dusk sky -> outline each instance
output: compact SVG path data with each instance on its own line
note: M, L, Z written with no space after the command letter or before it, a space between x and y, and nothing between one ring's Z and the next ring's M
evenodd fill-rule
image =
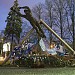
M11 7L12 7L15 0L0 0L0 30L4 30L6 26L6 22L5 21L7 17ZM19 6L29 6L31 8L35 6L36 4L40 3L44 3L45 0L18 0Z

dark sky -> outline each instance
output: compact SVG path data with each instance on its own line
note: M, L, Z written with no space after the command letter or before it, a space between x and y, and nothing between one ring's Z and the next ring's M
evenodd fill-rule
M0 30L4 30L6 26L6 25L5 21L7 17L11 7L12 7L15 0L0 0ZM19 6L29 6L31 8L35 6L36 4L40 3L44 3L45 0L18 0Z

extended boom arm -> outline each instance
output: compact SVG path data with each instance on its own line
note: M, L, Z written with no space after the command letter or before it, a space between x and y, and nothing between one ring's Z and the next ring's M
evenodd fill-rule
M64 41L61 37L57 35L57 33L53 30L41 19L40 22L41 23L51 32L64 44L65 44L65 46L69 49L75 54L75 51Z

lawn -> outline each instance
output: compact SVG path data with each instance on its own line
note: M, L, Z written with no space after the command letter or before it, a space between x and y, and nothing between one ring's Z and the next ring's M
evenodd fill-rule
M40 68L36 69L32 69L18 68L8 68L0 67L0 75L75 75L75 68L65 68L67 67L61 68L42 68L38 69Z

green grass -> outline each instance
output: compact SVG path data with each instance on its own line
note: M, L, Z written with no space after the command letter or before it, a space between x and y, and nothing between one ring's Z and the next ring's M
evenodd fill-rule
M63 67L65 68L44 68L38 69L40 68L36 69L32 69L18 68L8 68L0 67L0 75L75 75L75 68L69 68Z

